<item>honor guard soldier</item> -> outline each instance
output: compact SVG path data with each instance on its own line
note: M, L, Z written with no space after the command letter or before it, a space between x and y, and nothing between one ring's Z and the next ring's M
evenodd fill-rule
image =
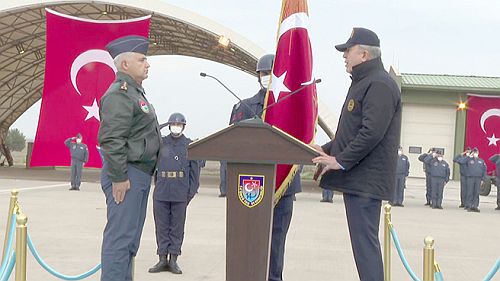
M115 80L100 100L100 125L98 139L104 160L101 176L101 185L106 197L107 213L107 221L103 236L101 259L102 266L101 273L101 281L118 281L133 280L132 271L133 259L137 253L146 215L148 197L150 189L152 176L156 166L159 152L161 139L158 122L154 109L147 99L141 83L147 78L149 65L146 56L149 42L147 38L140 36L125 36L117 39L109 43L106 47L112 58L118 71Z
M482 181L486 179L487 174L486 173L487 170L486 165L483 159L479 158L479 152L477 148L474 148L468 157L459 160L459 163L465 163L467 168L468 174L466 182L467 182L467 193L466 198L465 209L470 212L480 212L479 208L479 200L480 188Z
M282 274L284 266L284 256L286 237L292 219L294 194L301 192L300 171L300 167L290 183L288 188L274 208L270 257L269 276L268 281L279 281L283 280ZM233 106L229 124L252 118L261 118L261 114L264 106L267 89L271 80L271 74L274 58L274 54L268 54L261 57L256 64L256 71L258 75L258 80L260 87L258 93L251 97L243 100Z
M88 148L86 144L82 143L82 136L79 132L75 137L69 138L64 141L65 145L69 148L71 156L71 186L68 190L80 190L82 172L83 166L88 160Z
M396 183L395 188L394 197L391 203L392 206L404 207L403 203L404 199L404 193L406 178L409 174L410 165L408 157L402 153L402 148L401 145L398 149L398 159L396 171Z
M500 183L500 154L496 154L489 158L490 162L491 161L496 165L496 169L495 171L496 177L497 195L497 207L494 209L496 210L500 210L500 191L498 187L499 187Z
M426 196L426 201L425 205L427 206L431 206L431 198L432 194L431 189L431 178L429 170L429 165L424 162L424 159L429 155L433 155L431 156L435 157L435 153L434 148L430 148L428 152L428 153L421 154L418 158L419 161L423 162L423 168L425 173L426 183L426 191L425 198Z
M467 147L465 151L459 154L454 157L453 162L457 163L459 165L460 175L460 199L461 205L460 203L459 208L464 208L465 206L467 190L466 187L466 182L468 174L467 168L466 161L459 161L465 158L469 157L469 156L471 152L471 147Z
M448 183L450 175L450 170L449 165L443 158L443 154L439 151L434 152L435 156L434 158L432 155L427 155L425 159L424 158L424 163L428 164L430 179L431 177L431 199L432 205L430 206L434 209L443 209L442 205L443 195L444 186Z
M156 232L157 252L159 256L159 262L149 269L149 273L155 273L163 271L169 271L175 274L181 274L182 272L177 262L177 258L181 253L181 249L184 237L187 206L196 194L199 187L200 163L201 162L187 159L187 147L192 141L183 134L186 124L186 118L180 113L173 113L169 118L166 124L169 128L170 134L162 137L162 143L159 164L156 172L155 181L155 187L153 195L153 209Z

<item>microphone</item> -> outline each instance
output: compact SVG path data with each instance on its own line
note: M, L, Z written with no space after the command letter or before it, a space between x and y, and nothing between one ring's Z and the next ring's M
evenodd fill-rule
M203 72L200 72L200 76L203 77L207 77L211 78L215 80L221 85L228 91L242 104L248 109L249 109L252 114L256 117L260 119L260 115L256 115L254 111L250 106L243 102L242 103L242 99L240 98L223 83L220 80L213 76L207 74Z
M304 85L292 92L288 95L272 104L269 106L264 108L260 111L257 113L259 117L261 114L279 103L298 93L306 87L311 85L320 83L322 80L318 78L318 79L313 80L312 82ZM272 84L272 81L271 82Z

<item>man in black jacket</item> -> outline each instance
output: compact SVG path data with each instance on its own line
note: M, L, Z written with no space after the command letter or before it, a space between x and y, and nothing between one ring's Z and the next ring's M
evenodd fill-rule
M320 163L321 176L320 187L343 192L344 202L354 256L360 280L383 281L384 277L380 243L378 238L381 204L381 200L390 200L394 191L397 156L395 152L399 146L401 123L401 95L397 85L384 69L380 56L380 42L375 32L362 28L354 28L350 37L346 43L334 47L343 53L347 72L351 74L352 82L343 106L335 139L320 147L316 146L321 155L313 159L313 163Z

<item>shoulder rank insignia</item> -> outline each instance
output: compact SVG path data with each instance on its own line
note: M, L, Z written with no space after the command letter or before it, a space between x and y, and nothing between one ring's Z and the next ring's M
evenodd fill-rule
M126 81L123 81L123 82L120 87L121 90L127 91L128 89L128 85Z

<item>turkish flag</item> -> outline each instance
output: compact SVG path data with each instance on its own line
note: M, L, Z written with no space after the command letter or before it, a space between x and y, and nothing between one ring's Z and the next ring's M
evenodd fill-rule
M96 148L99 125L99 102L101 97L115 79L116 68L111 57L104 48L108 43L117 38L129 35L139 35L148 37L150 21L150 16L130 20L110 21L100 21L77 18L46 9L46 59L44 85L38 125L31 160L31 166L64 166L69 165L71 160L69 150L63 143L67 139L81 133L83 137L83 143L87 144L89 151L89 160L85 167L102 167L101 158Z
M488 175L495 169L495 165L490 161L488 160L492 155L500 153L500 97L496 96L487 96L469 95L467 105L466 132L466 146L473 148L478 147L480 157L485 160L488 168Z
M317 103L316 87L314 83L313 68L313 57L308 28L309 18L307 0L283 0L278 35L278 41L271 82L266 98L266 107L278 102L277 104L264 111L263 117L264 121L277 127L305 143L310 144L314 139L318 108ZM278 165L276 175L275 204L279 200L286 190L297 170L298 165ZM290 93L306 85L303 89L289 97Z

